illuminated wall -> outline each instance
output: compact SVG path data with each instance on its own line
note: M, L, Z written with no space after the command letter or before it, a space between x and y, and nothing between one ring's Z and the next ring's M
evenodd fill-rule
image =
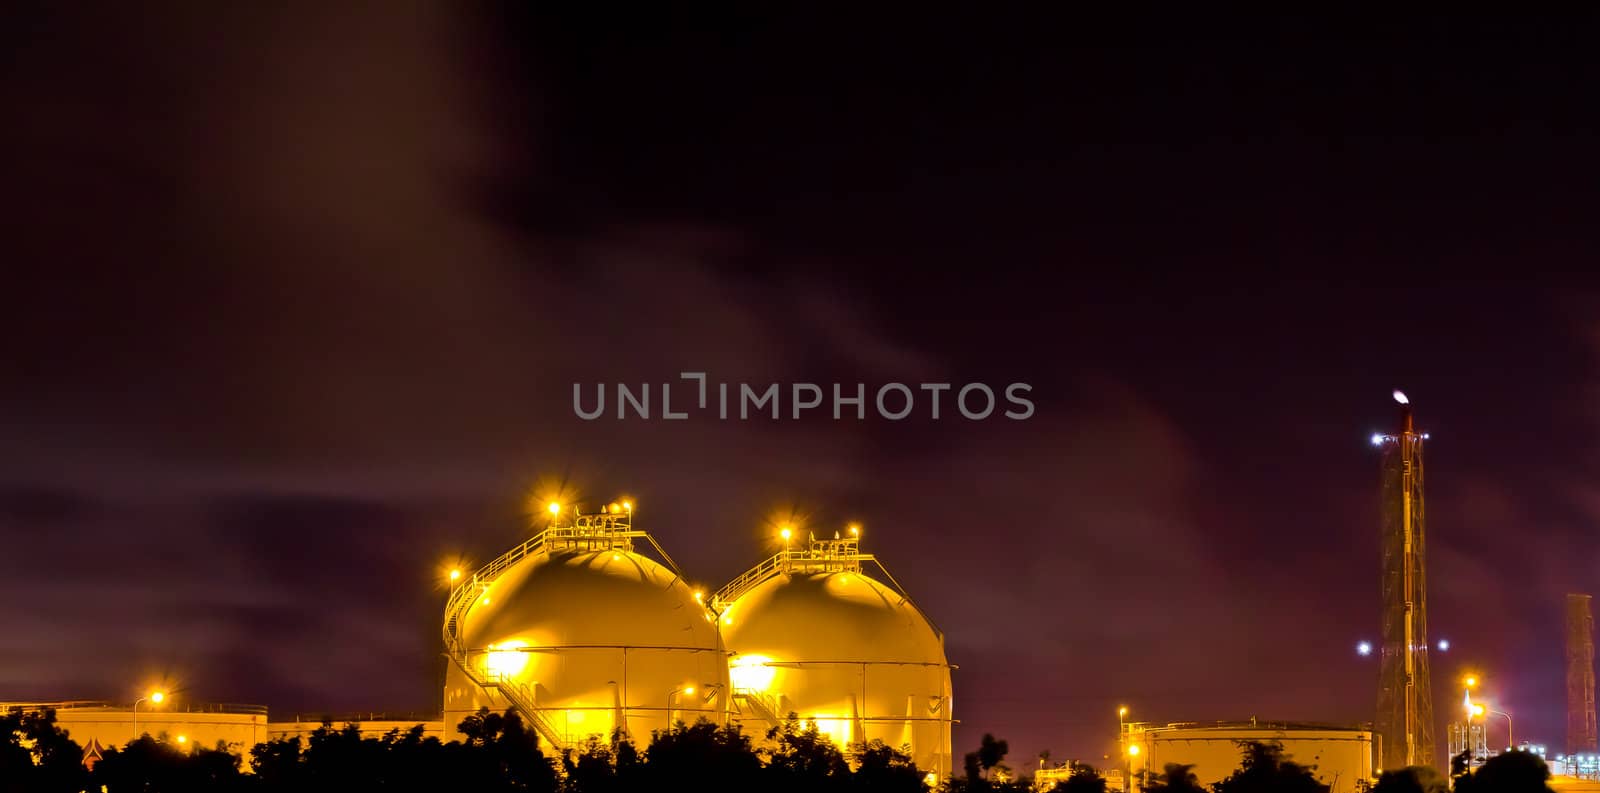
M1166 763L1193 764L1200 784L1208 786L1228 776L1240 766L1242 742L1281 743L1288 758L1302 765L1315 765L1315 777L1331 787L1330 793L1354 793L1375 774L1371 732L1365 729L1292 725L1178 725L1151 727L1129 724L1128 745L1138 752L1129 757L1129 766L1136 784L1141 772L1147 769L1158 775Z

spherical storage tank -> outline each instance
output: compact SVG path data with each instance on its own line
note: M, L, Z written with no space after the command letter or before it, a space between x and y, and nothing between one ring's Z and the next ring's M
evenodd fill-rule
M748 725L763 727L780 722L788 713L813 721L840 746L878 739L895 748L908 746L918 767L941 777L951 773L951 677L941 635L898 585L893 587L862 572L862 562L877 566L873 556L860 554L855 539L813 542L807 549L781 552L724 588L715 599L723 640L729 652L734 716Z
M570 526L554 526L458 583L445 616L445 640L450 660L446 677L444 712L446 730L455 733L461 720L485 705L497 713L513 705L556 749L576 745L593 736L608 737L619 725L640 744L649 743L650 733L680 720L691 723L702 717L720 722L726 712L728 665L713 616L679 574L633 550L633 539L654 543L646 533L631 529L631 505L626 515L577 516Z

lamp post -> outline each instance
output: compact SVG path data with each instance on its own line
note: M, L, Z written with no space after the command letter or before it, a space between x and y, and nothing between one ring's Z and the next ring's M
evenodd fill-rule
M139 736L137 717L139 704L148 700L153 704L158 705L163 702L166 696L164 692L158 690L152 692L145 697L141 697L134 702L132 709L133 737L136 741Z
M1507 744L1509 749L1514 749L1515 745L1512 718L1510 714L1506 712L1492 709L1488 709L1488 714L1503 716L1507 721Z
M1119 750L1125 767L1123 785L1124 793L1131 791L1131 757L1128 752L1127 737L1125 718L1128 713L1128 708L1120 705L1118 709L1119 727L1118 737L1119 741Z

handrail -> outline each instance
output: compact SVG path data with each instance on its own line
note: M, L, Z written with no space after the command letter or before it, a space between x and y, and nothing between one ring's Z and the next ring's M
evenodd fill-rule
M741 701L749 705L756 715L776 727L782 727L783 719L779 717L773 704L769 704L763 695L749 689L735 689L733 695L736 702Z
M246 715L268 715L268 706L242 703L205 703L179 704L169 703L148 712L158 717L162 713ZM13 709L20 709L25 711L54 710L58 711L83 709L122 710L131 709L129 704L102 700L68 700L51 702L0 702L0 714Z
M507 676L480 676L473 668L461 634L462 621L479 596L498 578L518 562L546 551L557 544L599 550L622 549L632 553L634 539L643 538L652 546L679 579L683 576L672 559L647 531L631 529L631 513L626 517L619 515L579 515L572 526L550 526L481 567L467 579L452 589L445 608L442 630L446 653L474 683L484 688L496 688L520 711L525 715L536 730L558 750L563 749L567 739L557 731L525 685Z
M496 688L529 721L531 726L558 752L565 750L565 738L559 734L542 709L537 706L533 695L526 686L505 675L479 675L464 659L451 657L472 682L482 688Z

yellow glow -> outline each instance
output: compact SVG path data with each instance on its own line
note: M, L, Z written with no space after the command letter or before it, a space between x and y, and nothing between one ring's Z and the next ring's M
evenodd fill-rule
M456 581L460 579L462 575L462 571L459 569L451 569L449 572L449 577L451 581Z
M828 736L837 746L848 746L851 742L852 722L851 718L830 714L816 714L801 720L814 720L817 726L818 731Z
M517 649L527 646L526 642L513 640L502 644L497 649L495 645L489 645L485 660L485 667L490 674L500 676L514 676L522 672L528 663L528 654Z
M1137 756L1141 753L1141 749L1140 745L1136 744L1130 744L1127 751L1130 756Z
M187 743L187 736L183 735L179 735L177 738L177 742L180 744L184 744Z
M613 553L611 558L613 559L611 560L619 560L623 557L618 553Z
M547 510L550 514L555 515L560 513L563 507L557 502L552 501L547 506Z
M159 704L165 699L166 695L163 691L153 691L148 697L149 700L154 703Z
M694 599L698 602L703 601L704 596L704 592L700 590L696 590L693 594Z
M1485 712L1485 706L1478 704L1474 704L1471 708L1472 715L1482 716Z
M1470 676L1465 677L1463 681L1467 688L1475 687L1478 681L1476 676L1468 675Z
M1118 710L1119 717L1125 717L1128 712L1128 708L1125 706L1121 706Z
M769 665L773 659L760 655L740 655L735 657L730 667L730 682L735 690L766 691L772 684L776 669Z
M696 692L694 687L685 687L681 693L687 696L692 695Z
M924 785L931 788L936 786L939 780L937 774L934 772L929 772L924 776L923 781Z
M787 541L791 539L792 533L790 527L785 526L780 529L780 535L783 540Z
M855 536L859 536L860 532L860 526L856 524L852 524L848 527L851 534Z
M633 509L633 502L626 500L622 501L622 506L625 511L631 512Z

